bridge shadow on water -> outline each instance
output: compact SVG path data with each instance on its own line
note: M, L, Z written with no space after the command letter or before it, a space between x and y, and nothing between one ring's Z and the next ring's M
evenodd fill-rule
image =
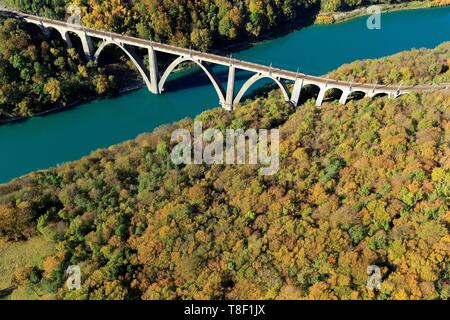
M189 89L210 86L212 91L214 89L213 84L204 71L197 67L196 67L191 70L178 71L184 73L180 76L177 76L177 73L172 73L168 79L165 85L164 90L166 92L175 92L184 90ZM235 76L235 92L240 89L243 83L249 79L253 74L253 73L241 70L237 70ZM228 69L222 68L213 68L213 72L217 79L222 85L225 91L227 87L228 75Z
M213 84L206 74L200 68L195 68L195 71L189 71L189 74L186 74L176 77L175 73L170 76L165 86L164 92L167 93L180 91L184 90L209 86L215 95ZM279 89L277 85L270 79L262 79L253 85L244 95L241 100L241 103L247 99L254 99L258 97L265 96L271 91ZM234 93L236 95L242 87L244 83L252 77L255 73L242 70L236 70ZM213 71L216 78L222 85L226 93L228 77L228 69L222 68L216 68Z
M205 87L209 86L215 95L214 88L208 76L199 68L182 71L183 75L172 74L165 85L164 93L176 92L196 88ZM281 93L280 88L270 79L262 79L253 85L244 95L241 100L241 103L248 99L255 99L259 97L267 97L270 91L276 90ZM315 99L319 96L320 89L318 86L310 84L303 87L301 93L299 101L299 106L311 99ZM255 74L249 71L237 70L235 77L235 96L247 80ZM226 91L228 76L228 69L222 68L215 68L219 70L214 70L214 74L223 87ZM336 90L330 90L327 94L324 100L325 102L338 101L343 92L338 89ZM348 101L353 100L359 100L364 96L357 92L349 96ZM284 82L290 92L292 92L292 86L293 82Z

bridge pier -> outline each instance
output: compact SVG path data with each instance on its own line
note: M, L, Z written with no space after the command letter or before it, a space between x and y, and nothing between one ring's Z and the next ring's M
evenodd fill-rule
M324 97L325 97L325 94L328 88L325 86L321 87L320 86L320 91L318 96L316 100L316 106L318 107L322 105Z
M149 62L149 68L150 84L149 91L154 94L158 94L160 93L158 83L159 85L159 76L158 63L156 54L155 50L151 47L148 48Z
M366 93L367 97L372 98L377 94L374 90L372 90Z
M230 65L229 70L227 83L226 96L225 103L222 107L230 112L233 108L234 100L234 96L235 76L235 67Z
M301 92L303 85L304 80L303 78L301 79L297 79L294 84L293 89L290 100L292 104L296 107L298 106Z
M81 41L83 50L87 60L90 61L94 59L95 51L93 43L91 37L86 34L86 32L80 30L81 27L77 26L79 31L74 30L73 32L78 35ZM72 47L73 45L69 35L69 30L66 28L54 26L50 26L57 30L61 36L61 37L66 44L68 48ZM39 24L39 27L42 29L45 36L48 36L50 33L47 27L43 24Z
M37 26L40 28L44 36L44 37L48 38L50 35L50 30L46 28L43 24L38 24Z
M396 92L392 92L388 94L389 97L393 99L399 98L398 97L402 94L398 91Z
M94 59L95 51L91 37L89 36L84 32L85 33L77 33L81 40L82 45L86 58L88 61L92 61Z
M72 48L73 46L73 44L71 40L68 32L66 31L67 32L60 31L62 39L66 42L67 48Z
M341 98L340 96L339 103L342 104L346 104L349 94L350 96L351 90L343 90L342 93Z

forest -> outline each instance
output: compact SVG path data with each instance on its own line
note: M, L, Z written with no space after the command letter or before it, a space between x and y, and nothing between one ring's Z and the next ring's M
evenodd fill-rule
M66 48L63 42L55 37L46 38L43 33L32 30L30 26L17 19L6 19L0 17L0 121L4 120L30 116L54 108L61 109L76 101L91 97L98 97L113 93L117 90L117 84L114 75L107 72L91 63L85 63L83 54L72 48Z
M320 107L315 107L313 98L296 109L284 101L279 91L268 91L266 95L244 102L231 113L219 108L204 112L197 117L208 128L280 128L280 171L275 176L261 176L257 166L247 165L175 165L170 161L171 134L175 128L192 129L192 119L186 119L139 136L134 140L96 151L82 159L22 177L0 187L0 258L0 284L17 288L12 294L12 298L55 299L417 299L448 299L450 295L450 108L450 93L446 91L422 94L409 94L398 98L354 99L344 105L328 100ZM449 60L442 59L442 54L448 56L450 47L447 43L433 50L404 52L390 57L345 66L332 73L341 78L370 77L374 68L380 80L390 81L392 69L419 68L408 72L431 80L448 76ZM64 272L68 266L77 264L82 268L82 290L68 291L64 285ZM381 267L382 282L379 290L367 289L367 272L369 264Z
M363 83L396 84L407 86L434 83L450 83L450 74L449 70L450 62L450 42L445 42L432 50L426 49L413 49L406 54L402 52L393 55L381 63L376 59L370 59L358 61L343 65L336 70L328 74L327 77L338 80L345 80Z
M222 48L224 43L232 44L240 41L257 40L264 33L275 31L279 28L294 22L299 25L309 24L317 13L324 12L346 11L359 7L373 4L406 3L412 1L406 0L275 0L145 0L33 0L26 1L17 0L0 0L0 2L27 12L53 18L62 19L66 17L66 8L71 4L77 5L81 10L83 24L90 27L132 35L161 42L184 47L191 46L196 49L205 50L212 48ZM430 0L417 1L429 3L435 2Z

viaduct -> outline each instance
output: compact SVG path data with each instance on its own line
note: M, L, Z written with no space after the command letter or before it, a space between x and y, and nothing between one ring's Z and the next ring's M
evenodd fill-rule
M51 29L55 29L66 43L68 47L72 47L71 33L76 35L81 39L82 47L87 59L97 62L103 50L108 46L117 46L128 56L137 68L150 92L156 94L162 93L166 82L170 74L181 64L185 62L194 63L203 70L208 77L217 93L221 106L227 110L232 110L235 105L239 104L244 95L254 83L265 78L271 79L281 90L285 100L291 102L294 106L298 106L302 88L308 85L314 85L320 89L315 105L320 106L329 90L338 89L341 93L339 102L344 105L352 93L357 93L371 98L381 95L387 95L392 98L411 92L419 92L448 89L450 84L407 86L402 86L356 83L334 80L276 68L209 53L201 52L114 33L87 28L79 25L44 18L4 9L0 9L9 14L13 14L29 23L39 26L46 34ZM173 55L177 58L169 65L163 73L158 71L157 52L161 52ZM254 73L235 94L235 77L237 69L244 70ZM211 65L221 65L228 68L228 80L225 88L211 69ZM140 48L148 51L149 65L145 65L143 61L135 52L134 48ZM100 39L101 43L96 50L92 39ZM287 86L288 82L293 83L292 93Z

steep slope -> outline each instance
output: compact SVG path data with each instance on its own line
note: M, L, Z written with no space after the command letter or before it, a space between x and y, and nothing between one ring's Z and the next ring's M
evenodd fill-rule
M357 61L342 66L327 75L329 78L340 80L347 80L366 83L412 85L432 83L450 83L450 72L449 68L450 62L450 42L446 42L433 49L416 49L409 51L398 53L385 59L372 59Z
M154 40L186 47L190 46L204 50L212 48L223 48L224 43L233 44L258 40L265 34L269 32L276 32L284 28L313 23L316 13L348 12L353 9L373 5L402 4L406 7L423 7L448 5L448 0L420 0L416 1L406 0L366 0L362 1L346 0L249 0L245 1L237 0L176 0L172 1L150 0L33 0L26 1L17 0L0 0L0 4L4 4L31 13L58 19L68 17L66 10L72 5L78 6L82 14L82 22L87 26L129 34L138 35L144 38L152 37ZM334 21L332 17L322 16L317 20L321 22Z
M51 170L31 174L0 187L0 236L6 241L25 241L40 233L56 243L57 252L44 260L42 264L17 269L12 280L21 288L32 287L46 298L112 299L238 298L273 299L447 299L449 295L450 213L449 209L450 171L450 93L444 91L422 95L412 94L393 100L387 98L354 100L344 106L328 101L318 109L311 99L296 110L282 100L278 92L269 92L268 97L246 102L232 113L218 109L205 112L197 117L208 128L280 128L280 171L274 176L260 176L258 166L193 165L176 166L170 161L171 135L175 128L192 128L192 120L187 119L141 136L135 140L94 152L89 156ZM63 271L71 264L79 264L83 273L83 289L69 292L63 286ZM380 291L367 289L367 268L371 265L378 265L383 276ZM381 69L383 64L397 65L395 57L371 62L371 67ZM408 57L416 59L413 51Z
M15 19L6 19L0 16L0 121L29 116L52 109L62 109L66 106L76 101L91 97L99 97L116 92L119 87L114 76L91 63L86 63L77 51L73 48L67 49L63 43L51 37L47 38L41 33L37 32L22 21Z

